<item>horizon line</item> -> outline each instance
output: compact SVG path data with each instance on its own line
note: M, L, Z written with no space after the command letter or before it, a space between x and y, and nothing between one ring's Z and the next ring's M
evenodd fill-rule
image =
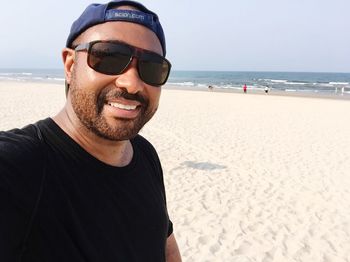
M349 72L343 71L300 71L294 70L290 71L280 70L282 71L264 70L216 70L204 69L206 70L200 69L173 69L172 71L194 72L245 72L266 73L328 73L332 74L333 73L346 74L350 74L350 70ZM31 68L27 67L10 67L6 68L4 67L0 67L0 70L62 70L63 72L63 67L61 68L49 68L35 67Z

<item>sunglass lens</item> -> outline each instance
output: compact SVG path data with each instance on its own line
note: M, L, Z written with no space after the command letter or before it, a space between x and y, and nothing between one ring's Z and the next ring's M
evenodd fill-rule
M131 59L132 50L127 46L125 45L106 42L95 42L90 49L88 61L89 66L98 72L105 74L112 75L120 74L128 65Z
M158 56L154 54L143 54L141 59L139 61L139 73L140 77L145 83L158 86L159 85L163 85L166 81L168 77L170 70L170 63L161 56Z

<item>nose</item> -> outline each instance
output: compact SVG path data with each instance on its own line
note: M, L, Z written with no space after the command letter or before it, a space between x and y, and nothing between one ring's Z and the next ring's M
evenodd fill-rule
M143 90L145 85L143 81L140 79L137 68L137 60L138 59L134 58L133 59L129 65L125 70L124 72L119 75L118 76L115 80L115 82L116 86L122 89L125 89L128 93L133 94L137 93Z

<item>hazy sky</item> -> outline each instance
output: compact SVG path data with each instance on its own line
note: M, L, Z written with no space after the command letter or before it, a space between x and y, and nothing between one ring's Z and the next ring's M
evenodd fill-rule
M175 70L217 70L240 71L301 71L324 72L350 72L350 0L220 0L215 2L206 0L144 0L140 1L158 14L166 34L168 58L172 63ZM78 17L88 4L100 1L82 0L31 0L18 0L16 1L2 1L0 12L0 68L62 68L60 51L64 46L72 22Z

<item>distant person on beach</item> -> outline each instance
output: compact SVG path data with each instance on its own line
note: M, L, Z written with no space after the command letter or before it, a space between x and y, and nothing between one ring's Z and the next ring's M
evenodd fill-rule
M269 87L267 86L265 86L264 90L266 94L269 92Z
M208 86L209 91L212 91L214 87L211 85Z
M246 84L244 84L243 89L244 93L247 93L247 88Z
M153 116L158 108L162 85L167 81L171 65L165 57L166 52L165 37L157 15L138 2L114 0L106 4L90 4L72 25L67 41L62 53L66 83L66 104L56 116L42 120L19 129L0 132L0 261L46 262L87 261L125 261L180 262L181 257L173 232L173 226L168 214L162 169L156 150L146 139L137 134Z

